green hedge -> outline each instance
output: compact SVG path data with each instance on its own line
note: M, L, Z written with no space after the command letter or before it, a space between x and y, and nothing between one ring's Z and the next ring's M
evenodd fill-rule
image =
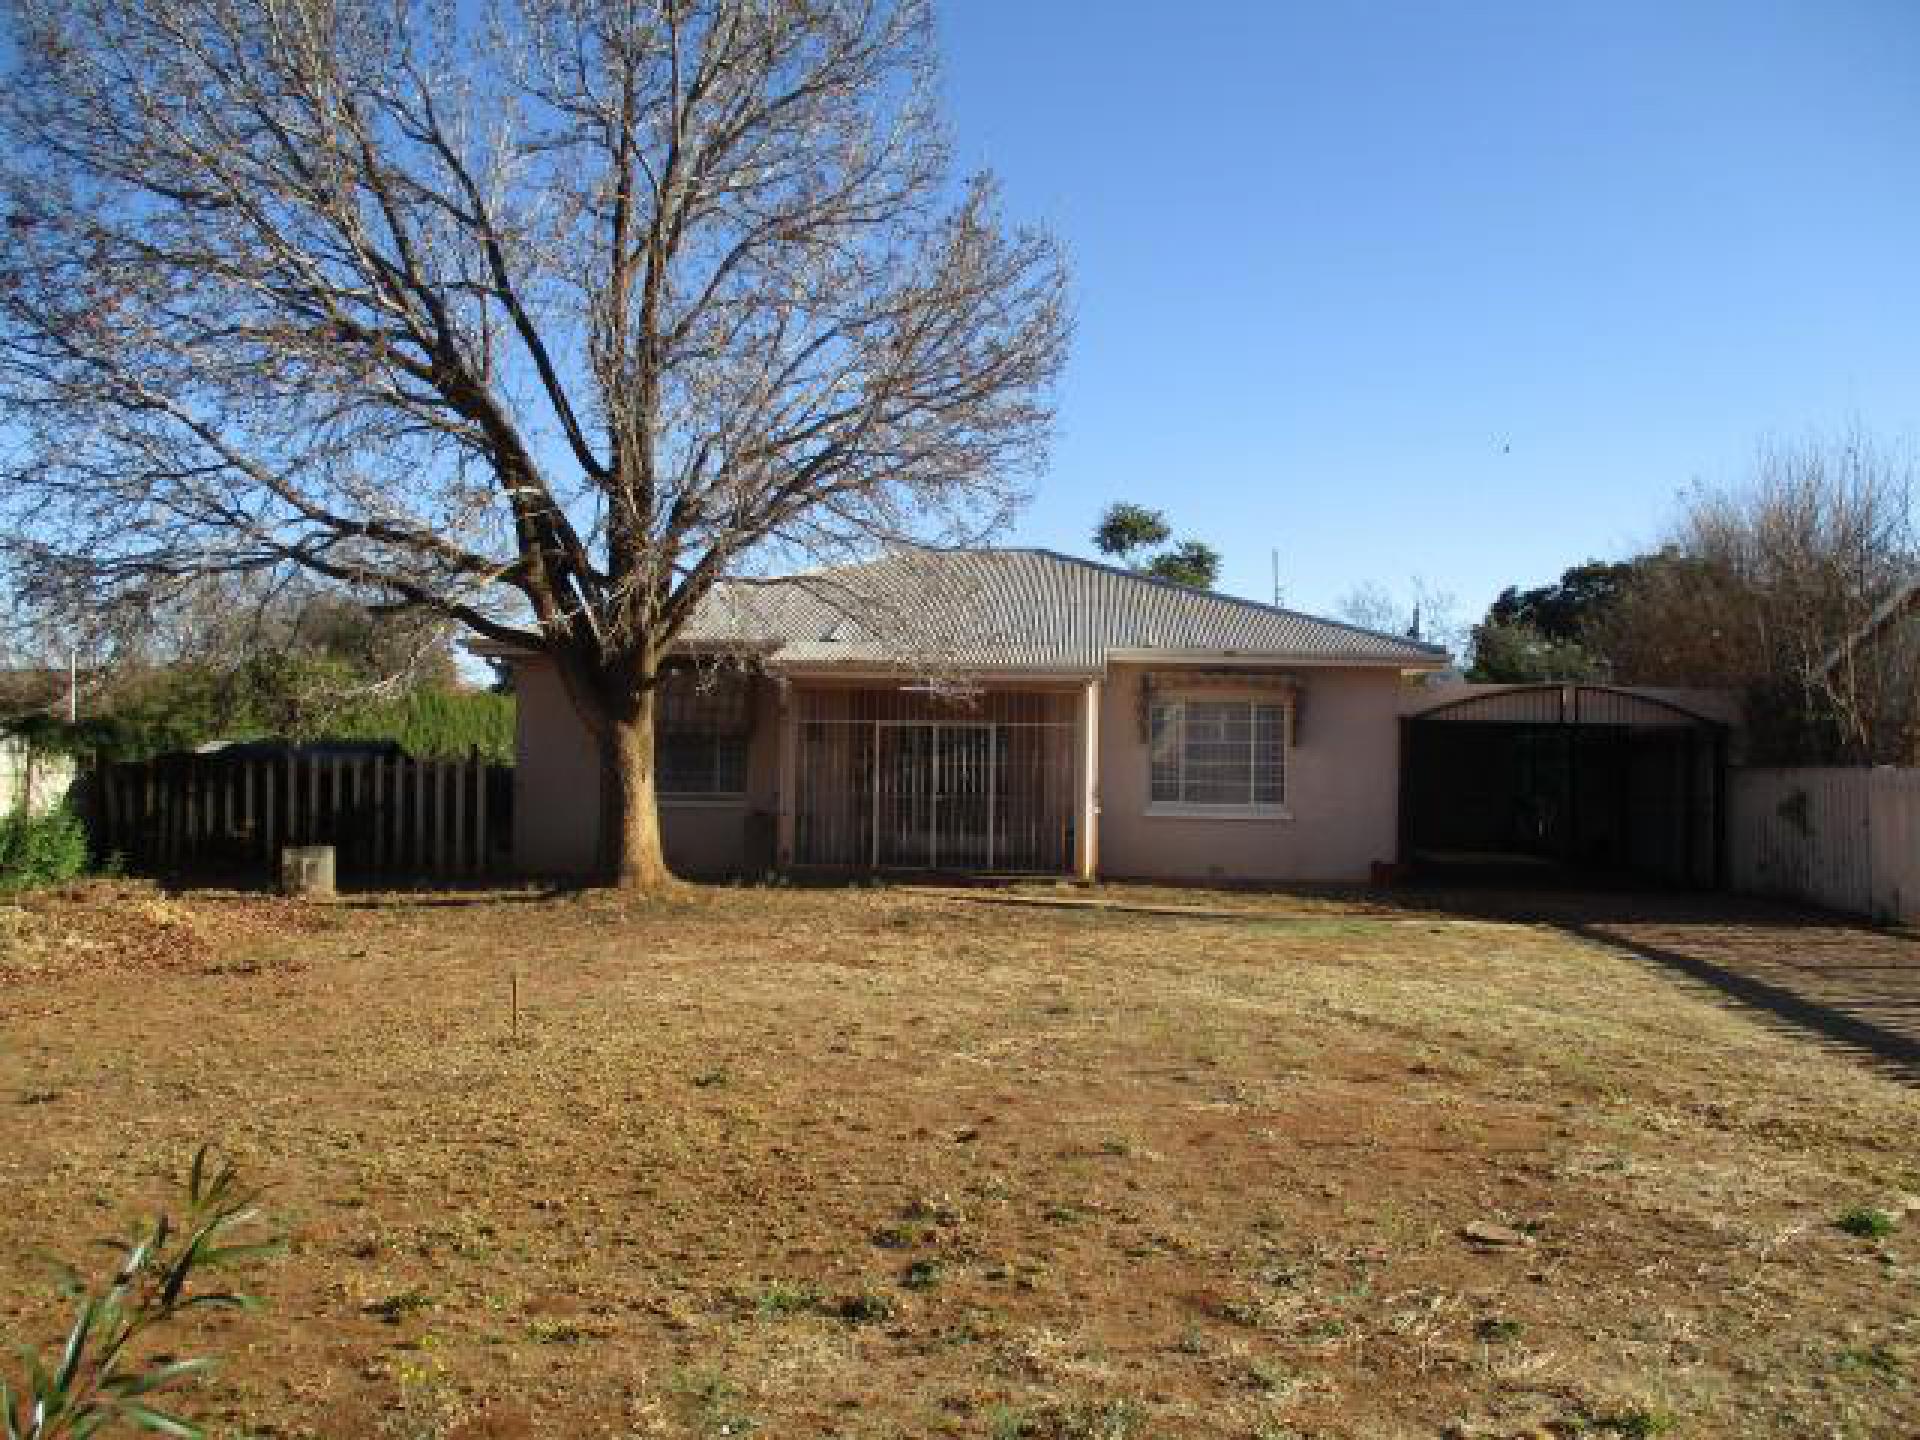
M464 758L474 750L491 763L512 763L515 756L515 702L513 696L484 692L421 690L390 700L355 707L329 720L314 738L396 741L414 756L424 758Z
M63 805L40 815L29 815L22 811L0 818L0 890L18 890L58 883L84 872L88 861L88 843L84 827L78 816Z
M284 738L296 741L339 739L395 741L419 758L463 758L476 749L490 763L513 763L516 705L513 696L481 691L420 689L386 700L349 704L341 708L270 706L253 702L230 704L205 674L184 671L160 680L113 712L87 717L71 728L55 716L21 718L4 727L48 751L116 761L145 759L157 754L188 750L210 740Z

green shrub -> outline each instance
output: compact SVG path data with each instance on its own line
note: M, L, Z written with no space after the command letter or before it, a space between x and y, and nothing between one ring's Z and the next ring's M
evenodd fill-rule
M87 866L88 846L85 830L77 815L63 805L36 816L20 811L0 819L0 891L25 889L61 882L81 873Z
M1864 1239L1881 1239L1892 1233L1896 1225L1895 1217L1888 1212L1870 1207L1858 1207L1847 1212L1838 1218L1835 1225L1847 1234Z
M491 763L510 763L514 760L515 697L490 692L419 689L395 698L353 706L312 725L315 736L330 739L389 740L398 742L411 756L428 759L466 758L474 750Z
M361 678L333 663L308 658L297 663L261 658L228 672L183 665L127 682L102 711L69 727L63 717L40 716L10 722L10 728L48 751L122 762L188 750L212 740L286 739L296 741L328 739L393 740L417 758L462 759L475 749L491 763L511 763L514 754L515 702L513 695L426 685L375 700L364 697Z

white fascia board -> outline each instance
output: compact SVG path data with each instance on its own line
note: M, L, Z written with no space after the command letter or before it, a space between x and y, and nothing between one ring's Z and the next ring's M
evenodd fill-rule
M1416 670L1444 670L1452 663L1448 657L1329 657L1229 650L1116 649L1108 653L1109 664L1176 666L1224 666L1236 668L1320 668Z
M909 683L925 680L926 671L914 668L841 667L817 664L782 664L776 655L768 665L769 671L778 677L794 681L827 680L865 682ZM1024 683L1081 685L1100 678L1103 672L1095 670L1047 670L1010 667L954 667L951 674L956 683Z

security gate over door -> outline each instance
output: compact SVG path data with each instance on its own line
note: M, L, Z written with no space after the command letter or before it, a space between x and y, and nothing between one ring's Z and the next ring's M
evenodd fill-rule
M990 869L994 835L996 734L993 725L885 722L878 726L880 764L877 790L879 866L889 868Z
M883 692L826 692L801 696L794 862L809 867L1060 873L1070 870L1073 855L1074 735L1070 695L1036 692L980 696L964 705L920 695Z

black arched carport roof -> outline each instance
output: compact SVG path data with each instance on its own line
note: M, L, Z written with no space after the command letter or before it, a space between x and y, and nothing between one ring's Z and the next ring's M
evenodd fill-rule
M1512 685L1481 691L1447 701L1407 717L1416 721L1475 721L1491 723L1632 725L1641 724L1689 724L1724 730L1724 724L1659 695L1625 687L1587 683Z
M1415 871L1590 878L1623 876L1694 887L1723 883L1726 725L1664 696L1617 685L1540 684L1487 689L1451 698L1402 719L1400 859Z

